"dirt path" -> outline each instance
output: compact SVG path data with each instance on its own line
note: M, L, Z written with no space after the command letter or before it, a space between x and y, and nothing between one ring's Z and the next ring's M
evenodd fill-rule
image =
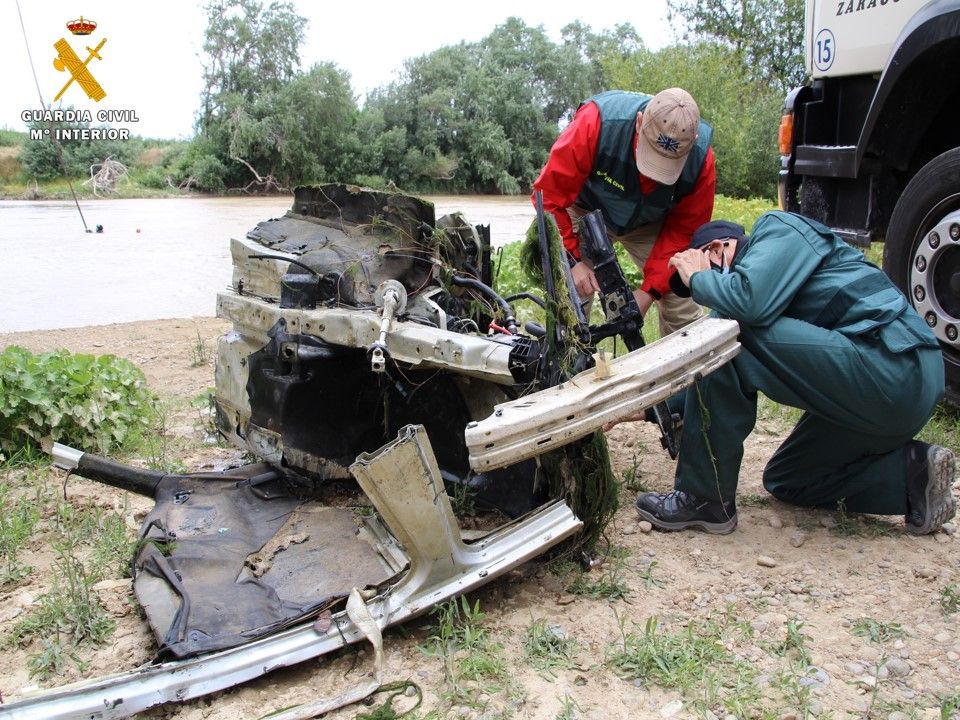
M775 418L762 420L748 442L739 492L740 526L731 536L715 537L693 532L665 534L643 532L631 504L636 488L669 489L674 468L649 426L637 422L616 427L609 434L615 472L631 482L608 535L618 555L580 578L580 595L567 590L578 574L565 575L542 562L532 562L471 596L485 613L490 653L507 670L477 688L461 676L460 699L445 680L442 659L423 651L437 623L429 617L385 633L387 679L412 679L425 693L418 717L615 719L622 718L750 717L931 718L948 717L952 700L960 702L960 546L953 532L918 538L904 534L900 520L881 521L796 510L769 498L758 483L762 468L788 429ZM212 354L226 323L212 318L194 318L0 336L1 345L16 343L37 351L59 348L126 357L141 367L156 393L179 400L167 432L182 439L179 458L187 467L215 467L238 456L234 450L204 446L201 425L186 402L213 385ZM356 648L277 672L207 699L150 710L145 718L254 718L279 708L337 692L362 681L372 662L369 650ZM132 668L152 657L154 639L132 603L128 579L100 582L97 593L118 625L111 638L99 649L80 648L84 673L72 663L46 686ZM27 545L27 561L35 570L19 587L0 591L0 638L8 635L48 588L51 553L42 532ZM43 650L37 641L6 647L0 659L0 691L5 701L15 700L34 682L27 673L27 658ZM70 501L125 513L134 527L149 503L73 478L69 490ZM568 648L572 660L541 671L524 642L545 636ZM654 658L639 678L624 678L614 665L626 638L633 665ZM372 708L353 707L329 716L349 719ZM463 671L469 658L460 652L450 666ZM12 473L0 481L24 485L24 476ZM656 634L643 634L649 618L657 618Z

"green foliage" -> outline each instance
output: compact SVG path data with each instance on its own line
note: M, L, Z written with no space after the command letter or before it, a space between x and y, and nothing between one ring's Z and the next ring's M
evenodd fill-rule
M101 644L114 632L115 624L100 602L92 587L107 575L117 553L128 553L131 547L130 539L124 529L121 543L115 544L116 533L107 527L116 520L106 520L102 511L77 510L64 502L57 508L55 537L51 544L55 554L54 583L50 591L40 597L37 606L17 622L7 640L17 645L37 636L41 642L41 651L31 656L28 662L31 675L44 679L63 670L67 659L82 665L76 650L80 644ZM121 524L123 519L114 514Z
M500 689L496 682L507 680L507 668L501 645L492 639L487 629L483 626L486 616L480 609L478 600L472 606L465 595L435 606L433 613L437 621L423 651L441 659L444 669L443 694L450 704L461 704L475 707L479 705L478 696L481 692L491 693Z
M281 0L272 2L266 7L258 0L210 0L205 6L208 22L205 32L203 49L205 53L203 107L200 123L203 128L221 108L220 100L233 94L238 94L250 99L265 91L277 90L294 77L299 64L299 50L305 35L307 20L298 14L292 2Z
M940 605L945 615L948 615L960 612L960 588L955 584L951 584L944 587L940 593Z
M772 651L776 656L784 657L788 656L792 659L805 665L809 665L811 661L811 655L806 643L810 638L802 632L804 623L795 617L787 619L786 634L784 640L774 645Z
M655 576L655 570L658 564L657 560L651 560L638 570L638 576L643 580L645 589L660 588L665 587L666 582Z
M571 669L574 665L574 658L577 648L576 640L567 636L564 630L560 626L551 624L542 618L534 621L527 630L523 645L524 659L534 668L544 671L551 671L559 669Z
M882 622L869 617L865 617L853 624L852 629L853 634L857 636L866 637L872 642L881 643L894 639L903 637L905 633L900 625L894 622L888 623Z
M17 583L29 574L31 568L22 564L18 556L19 551L30 537L39 518L39 512L35 503L25 496L15 500L9 497L9 487L4 483L0 483L0 589Z
M805 63L803 55L804 25L804 0L790 0L774 3L763 0L668 0L670 22L680 19L686 26L685 37L704 38L718 42L731 49L737 55L748 78L776 88L783 94L805 81Z
M609 647L606 663L626 677L665 688L679 690L700 709L724 707L732 710L749 701L756 692L751 683L759 671L747 661L727 650L723 625L710 621L699 623L691 620L686 627L672 633L660 630L657 619L650 617L642 629L637 624L632 632L625 632L621 622L621 644Z
M718 193L740 197L775 198L778 160L777 136L783 101L783 91L750 77L744 71L741 58L736 51L715 43L702 42L697 44L669 46L655 53L644 50L625 60L611 62L607 69L607 76L613 87L653 94L667 87L679 86L688 90L697 102L702 116L714 128L712 143L716 159ZM749 98L749 109L745 109L743 98Z
M96 356L72 353L63 350L36 355L19 346L8 346L0 356L0 453L12 454L27 446L38 447L44 438L103 453L124 444L131 435L146 429L156 398L148 389L142 372L129 361L110 355Z
M575 563L565 562L558 564L555 568L555 572L560 575L564 582L566 591L572 594L585 596L596 600L603 599L608 601L625 600L630 596L631 590L624 577L625 563L623 557L608 557L603 564L586 572Z
M941 720L956 720L960 712L960 693L949 696L940 698L940 716Z
M28 133L4 129L0 129L0 147L5 147L21 145L25 142L28 137Z
M299 70L299 49L304 37L306 21L289 1L265 4L256 0L212 0L207 4L208 24L205 34L205 80L196 146L182 164L183 178L200 189L221 192L228 187L266 190L326 179L349 179L354 171L354 156L360 149L354 129L357 110L347 73L330 63L317 64L304 73Z
M749 233L756 220L764 213L778 209L774 202L764 199L741 199L718 194L715 198L712 219L720 219L732 221L741 224Z

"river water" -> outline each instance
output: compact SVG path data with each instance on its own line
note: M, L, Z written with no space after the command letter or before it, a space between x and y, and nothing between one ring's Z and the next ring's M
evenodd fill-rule
M0 201L0 333L6 332L100 325L141 320L215 315L215 294L229 285L231 279L230 238L243 236L261 220L281 216L291 206L292 196L266 198L216 198L132 199L86 201L79 203L88 228L103 225L103 233L86 233L77 208L71 201ZM489 224L494 247L522 239L535 215L529 197L433 196L437 216L460 210L471 224Z

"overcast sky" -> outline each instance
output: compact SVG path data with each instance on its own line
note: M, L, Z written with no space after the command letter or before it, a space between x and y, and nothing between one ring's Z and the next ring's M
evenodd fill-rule
M176 0L161 3L114 0L18 0L43 101L48 105L70 77L54 68L55 42L64 37L82 61L104 37L107 41L100 52L102 60L92 59L87 67L107 94L99 103L89 100L76 83L67 89L60 103L90 110L95 116L98 110L133 110L140 121L113 124L130 128L131 134L149 137L189 138L202 87L200 54L206 19L200 1ZM666 19L666 0L636 0L626 3L587 3L582 0L526 3L509 0L484 0L468 3L407 0L326 3L294 0L299 13L309 19L301 61L304 69L315 63L331 61L350 73L352 87L359 96L394 79L404 60L431 52L441 46L480 40L510 16L518 16L531 26L542 25L553 41L560 40L559 28L578 18L597 32L628 21L635 27L647 46L655 50L674 41ZM0 94L0 128L26 130L20 114L40 107L15 0L0 0L0 22L7 30L4 48L4 81ZM86 37L71 35L64 25L81 14L99 23L95 33Z

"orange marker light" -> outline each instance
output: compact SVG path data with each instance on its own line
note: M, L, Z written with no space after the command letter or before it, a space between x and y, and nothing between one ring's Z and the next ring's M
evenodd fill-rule
M778 135L779 150L781 155L789 155L792 149L793 121L793 114L789 113L782 116Z

